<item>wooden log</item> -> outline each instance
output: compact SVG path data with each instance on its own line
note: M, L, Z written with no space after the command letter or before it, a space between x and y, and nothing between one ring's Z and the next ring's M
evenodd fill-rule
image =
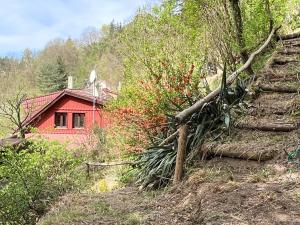
M291 41L283 43L284 48L288 49L292 49L291 48L293 49L298 48L300 47L300 38L299 41Z
M179 134L178 147L176 159L176 163L174 177L173 183L175 184L179 183L182 179L183 175L184 164L185 160L186 147L187 141L188 131L188 127L185 123L185 125L182 125L179 129Z
M281 86L273 86L261 84L258 85L261 90L270 92L285 93L296 93L300 91L300 86L299 88L295 87Z
M233 158L240 159L249 160L260 161L258 162L270 160L274 157L275 153L274 151L266 151L260 152L248 151L243 152L233 151L221 149L212 149L205 152L207 153L214 156L223 157Z
M169 143L174 140L177 136L179 132L178 130L175 132L160 143L159 146L162 146Z
M208 103L219 95L221 91L221 86L220 86L214 91L213 91L205 97L196 102L195 104L188 108L177 114L175 118L176 122L181 123L188 117L194 113L202 108L204 104ZM236 71L229 76L226 83L227 86L231 85L237 78L240 74L240 73L244 71L249 67L256 56L260 53L270 44L273 37L276 32L279 28L273 28L269 36L262 46L256 51L252 53L246 63Z
M90 166L87 162L86 164L87 168L86 166L87 179L90 178Z
M238 123L235 127L242 129L253 130L267 131L280 132L289 132L297 129L298 127L298 125L296 124L288 124L290 123L282 124L261 124L253 125L245 123Z
M278 40L287 40L291 39L300 38L300 32L295 33L286 35L282 35L278 37Z
M86 162L86 165L90 167L91 166L103 167L112 166L127 165L135 165L136 163L137 162L125 161L123 162L116 162L104 163L90 162Z
M296 76L294 77L290 77L284 76L286 77L280 77L270 78L269 81L272 82L291 82L296 81L297 77Z
M91 167L104 167L111 166L128 165L135 165L138 163L136 162L128 161L124 161L122 162L114 162L106 163L92 162L88 162L84 163L86 164L86 170L87 176L86 174L87 179L90 178L91 171Z
M284 49L280 51L277 52L277 54L283 55L287 55L287 56L291 55L300 54L300 49L296 49L295 48L291 49Z
M274 58L272 62L272 65L285 65L289 63L294 63L298 62L298 60L292 59L278 58Z

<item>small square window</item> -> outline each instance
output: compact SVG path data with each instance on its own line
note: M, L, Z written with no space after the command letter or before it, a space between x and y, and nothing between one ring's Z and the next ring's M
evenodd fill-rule
M73 128L84 128L85 118L85 114L83 113L73 113Z
M55 127L58 128L66 128L67 126L67 113L55 113Z

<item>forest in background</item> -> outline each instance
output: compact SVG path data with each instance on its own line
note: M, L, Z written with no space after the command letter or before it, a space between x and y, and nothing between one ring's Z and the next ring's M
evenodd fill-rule
M34 53L27 48L20 59L4 57L0 59L0 102L5 103L6 99L13 97L20 91L30 96L36 96L65 88L67 76L73 75L75 88L83 88L91 70L96 69L99 79L104 80L115 90L122 81L122 86L118 99L108 104L106 109L111 112L112 124L105 134L105 143L102 143L98 150L108 150L110 155L106 158L82 155L77 152L65 155L62 146L42 141L25 144L18 149L5 149L1 152L0 185L6 186L0 192L1 204L0 216L9 222L16 221L20 224L33 224L35 220L46 212L49 204L57 199L57 197L77 186L76 182L82 178L78 178L77 168L83 161L90 157L94 160L109 159L143 151L150 146L158 143L168 136L169 118L173 118L176 113L184 109L209 93L221 83L221 76L211 79L211 75L223 70L227 64L227 75L241 66L249 54L262 44L272 29L281 26L279 33L289 33L299 28L300 0L164 0L161 5L138 10L132 20L125 24L113 22L96 29L86 30L80 39L57 39L49 42L41 51ZM255 61L250 71L242 75L246 77L263 67L267 54ZM0 136L11 132L3 127L0 132ZM57 158L59 165L51 166ZM21 208L17 206L21 199ZM21 170L22 176L15 166ZM26 184L26 178L30 178Z
M106 81L111 88L116 90L120 81L123 85L116 108L129 109L134 113L145 116L149 119L156 117L160 123L164 114L172 114L188 105L179 106L185 95L195 99L204 94L202 88L203 78L208 76L209 70L222 69L224 63L228 63L229 71L233 71L243 62L245 57L252 51L267 37L271 26L283 25L280 32L290 32L299 26L299 0L269 0L265 1L261 0L228 1L224 0L202 1L187 0L183 1L167 0L158 6L140 8L132 20L125 24L112 21L111 23L98 28L92 28L85 30L79 39L57 39L50 41L40 52L33 52L29 49L25 49L20 59L5 57L0 58L0 85L1 101L14 95L21 90L29 96L35 96L65 88L68 74L74 76L74 88L83 88L91 70L95 69L100 79ZM241 7L242 31L237 34L232 5L235 1ZM218 85L218 81L213 81L212 89ZM239 34L243 39L238 38Z

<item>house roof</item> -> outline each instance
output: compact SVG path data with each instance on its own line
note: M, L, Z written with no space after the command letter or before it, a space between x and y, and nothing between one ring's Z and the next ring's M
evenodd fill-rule
M39 116L52 106L62 98L65 96L70 96L81 99L91 102L93 102L95 98L88 90L76 89L67 89L60 91L51 93L46 95L26 99L23 103L24 108L26 112L30 114L30 116L24 122L24 126L26 126L32 122ZM104 105L105 101L110 97L106 94L105 94L101 97L96 98L96 104L100 105Z

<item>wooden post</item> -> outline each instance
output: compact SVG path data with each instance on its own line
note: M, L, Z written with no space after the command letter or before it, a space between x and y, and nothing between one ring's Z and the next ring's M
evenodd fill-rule
M178 149L177 153L175 171L173 183L175 184L179 183L182 179L183 175L184 164L185 160L186 147L188 130L188 126L186 125L182 125L179 129Z
M86 167L87 165L86 169L87 175L87 179L91 178L90 177L90 164L88 163L86 163Z

